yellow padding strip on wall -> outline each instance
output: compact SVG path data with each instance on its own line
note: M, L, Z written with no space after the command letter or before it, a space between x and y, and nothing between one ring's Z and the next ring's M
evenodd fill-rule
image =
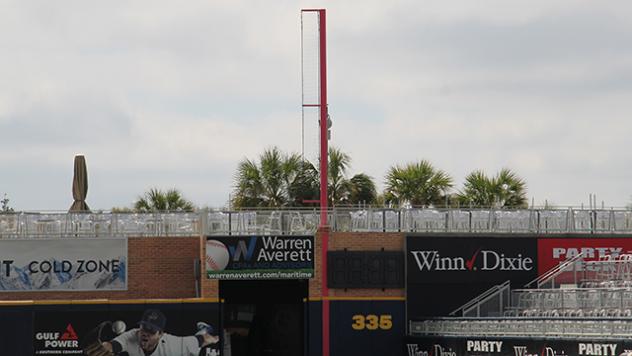
M215 303L219 302L219 298L181 298L177 299L122 299L118 300L100 299L78 300L32 300L0 301L0 307L5 306L16 306L39 305L74 305L107 304L117 305L118 304L177 304L200 303Z
M35 303L31 300L19 300L15 301L0 301L0 306L17 306L28 305L32 305Z
M332 296L330 297L309 297L309 301L320 301L324 300L335 301L405 301L405 297L350 297Z

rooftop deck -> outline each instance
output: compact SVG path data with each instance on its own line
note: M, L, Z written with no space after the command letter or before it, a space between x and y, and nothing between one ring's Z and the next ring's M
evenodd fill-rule
M79 213L57 212L16 212L0 214L0 238L109 237L132 236L174 236L259 234L263 235L296 234L313 234L320 223L320 210L276 210L255 209L235 211L203 210L191 213L171 212L143 213L119 213L101 212ZM329 225L332 231L371 232L410 232L427 233L431 232L474 233L534 233L538 234L583 233L606 234L632 233L632 210L546 209L505 210L473 209L387 209L332 208L328 212Z

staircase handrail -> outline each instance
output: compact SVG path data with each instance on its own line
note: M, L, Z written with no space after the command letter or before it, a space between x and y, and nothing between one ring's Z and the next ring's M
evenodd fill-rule
M537 283L535 287L539 289L541 285L553 278L556 277L563 272L566 267L574 263L583 258L585 252L582 252L570 259L565 260L564 262L559 264L542 275L531 281L524 286L529 288L533 283Z
M460 307L451 312L449 315L454 316L458 311L463 311L470 308L475 305L487 300L493 296L504 291L504 290L509 289L510 283L510 279L501 284L495 285L466 303Z

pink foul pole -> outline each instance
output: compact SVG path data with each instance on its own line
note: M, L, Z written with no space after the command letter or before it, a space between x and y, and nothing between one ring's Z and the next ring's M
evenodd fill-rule
M323 356L329 356L330 326L329 300L328 297L329 293L327 281L327 258L329 231L327 218L328 208L328 114L327 91L326 41L326 17L325 10L321 8L319 21L320 27L320 115L320 182L321 234L322 253L321 260L321 272L322 309L323 329L322 327L323 339L322 343L323 351Z
M320 220L321 258L321 289L322 311L322 356L329 356L330 352L330 316L329 293L327 282L327 257L329 233L328 223L327 219L328 215L328 116L327 91L326 40L326 13L325 9L305 9L304 12L317 12L319 16L318 22L319 28L319 96L320 99L318 104L320 113L319 117L320 129L320 208L321 211Z

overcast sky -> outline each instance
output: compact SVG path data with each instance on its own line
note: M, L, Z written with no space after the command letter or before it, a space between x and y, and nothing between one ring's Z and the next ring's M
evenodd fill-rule
M626 1L316 1L83 1L0 0L0 198L5 192L16 210L67 210L70 206L74 154L85 154L89 179L88 204L95 209L129 206L147 188L177 188L198 206L226 207L238 161L257 158L265 148L276 146L287 152L301 152L301 8L327 8L329 105L333 122L331 143L352 156L351 174L363 172L373 177L381 189L388 167L426 159L453 176L458 190L467 174L479 168L493 175L504 166L515 171L527 181L529 199L538 204L587 205L591 193L608 206L624 206L631 201L632 187L632 2Z

